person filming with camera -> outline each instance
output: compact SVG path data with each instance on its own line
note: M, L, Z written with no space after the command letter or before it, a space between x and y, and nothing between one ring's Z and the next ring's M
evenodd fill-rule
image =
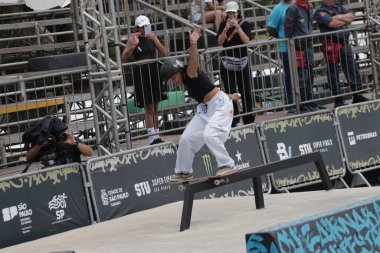
M67 131L68 128L66 124L56 118L51 117L47 117L39 124L28 132L25 138L29 135L32 141L28 142L32 144L31 148L27 151L26 158L27 162L30 163L40 161L45 167L73 163L81 163L81 155L88 156L92 156L93 152L92 148L84 143L78 138L76 138L72 132Z

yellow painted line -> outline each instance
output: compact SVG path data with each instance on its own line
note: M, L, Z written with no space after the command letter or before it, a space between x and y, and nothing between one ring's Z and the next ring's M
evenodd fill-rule
M20 111L30 110L35 109L52 106L64 104L64 99L62 98L55 98L57 99L52 99L28 102L24 103L22 102L9 105L2 105L0 108L0 115L5 114L12 113Z

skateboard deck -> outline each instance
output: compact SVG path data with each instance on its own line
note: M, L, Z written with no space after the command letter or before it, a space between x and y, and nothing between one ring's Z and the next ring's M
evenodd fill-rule
M170 182L170 184L178 185L178 189L181 191L183 191L186 189L186 185L189 184L196 182L205 181L209 180L213 182L214 185L218 186L222 184L230 182L229 181L228 175L229 176L236 173L239 170L235 169L233 170L231 170L231 172L227 174L219 176L214 175L214 176L197 177L191 178L193 179L188 179L176 182Z

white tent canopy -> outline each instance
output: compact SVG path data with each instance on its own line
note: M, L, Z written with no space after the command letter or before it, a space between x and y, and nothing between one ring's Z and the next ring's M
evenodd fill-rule
M20 5L24 4L26 5L30 8L36 11L50 9L56 7L64 7L70 4L70 0L50 0L46 1L36 0L0 0L0 6L3 5Z

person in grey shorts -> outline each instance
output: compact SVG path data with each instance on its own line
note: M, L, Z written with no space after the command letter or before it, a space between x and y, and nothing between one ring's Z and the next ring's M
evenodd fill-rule
M188 66L185 66L182 61L175 59L166 59L161 68L160 75L163 80L169 80L174 84L184 84L190 96L198 101L197 112L187 126L180 139L178 148L175 172L171 179L171 182L179 182L193 177L193 170L192 166L195 153L197 153L205 143L217 160L218 168L216 175L221 176L230 174L236 171L234 160L229 155L224 145L229 135L230 130L233 117L233 109L232 100L238 100L241 94L235 93L231 95L225 93L216 87L214 85L204 72L199 71L198 66L197 42L201 34L201 29L198 27L194 32L190 33L190 41L191 45Z

